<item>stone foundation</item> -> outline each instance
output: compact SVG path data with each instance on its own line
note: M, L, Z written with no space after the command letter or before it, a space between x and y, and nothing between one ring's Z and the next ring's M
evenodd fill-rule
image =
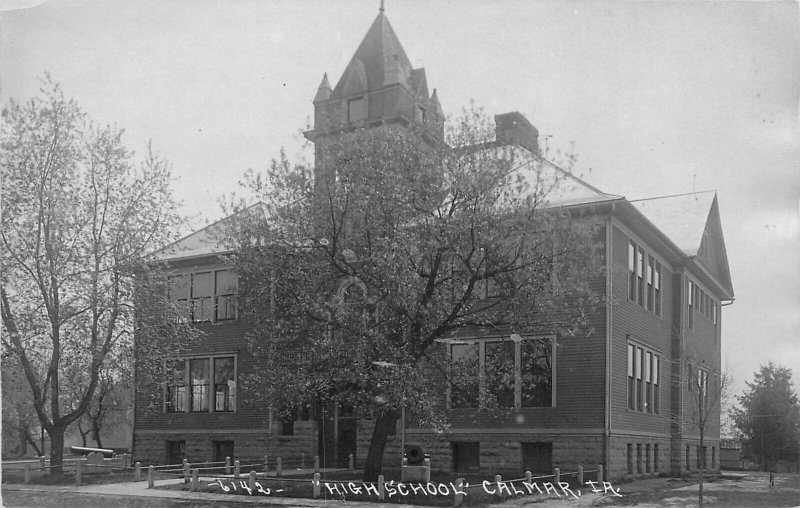
M242 463L262 463L264 456L267 452L267 440L265 435L216 432L201 435L195 434L168 433L158 434L148 434L135 433L133 446L134 460L141 462L143 466L150 465L161 465L167 463L167 441L185 441L185 458L192 462L209 462L214 461L214 441L233 441L235 457L230 457L232 461L238 459Z

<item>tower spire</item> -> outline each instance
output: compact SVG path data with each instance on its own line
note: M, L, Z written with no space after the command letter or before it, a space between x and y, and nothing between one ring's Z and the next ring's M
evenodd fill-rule
M379 12L383 12L385 11L384 4L384 0L380 0L380 5Z

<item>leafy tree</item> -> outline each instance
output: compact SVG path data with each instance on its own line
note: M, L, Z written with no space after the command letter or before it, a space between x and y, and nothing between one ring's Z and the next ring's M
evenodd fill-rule
M736 407L731 411L737 433L744 449L752 456L759 458L763 469L774 468L778 460L797 460L800 449L800 406L793 387L791 370L771 363L761 366L759 371L754 373L753 382L747 382L747 390L737 398L740 407Z
M37 418L50 437L53 473L61 474L65 429L90 409L105 369L113 368L109 360L132 346L134 274L138 274L141 285L158 285L157 272L144 265L145 255L170 238L170 230L180 223L169 186L170 171L167 164L150 151L140 164L133 164L133 154L122 145L122 130L94 125L48 76L39 96L24 103L12 101L3 108L1 150L4 191L2 222L2 310L4 351L20 364ZM146 335L159 326L155 315L142 322ZM148 353L163 354L155 340ZM175 327L162 332L180 332Z
M420 423L446 428L444 387L452 373L442 341L486 327L505 333L580 333L586 324L585 315L599 299L590 286L603 266L593 223L547 205L571 180L568 174L530 153L494 142L493 124L475 111L466 113L448 129L445 143L429 144L404 131L387 127L357 131L324 143L325 168L294 166L283 156L264 174L250 174L245 186L263 201L262 213L239 214L237 263L241 282L243 310L254 323L250 344L261 368L248 384L276 408L289 408L301 401L344 404L376 419L363 476L373 481L381 471L385 444L403 408L411 408ZM483 411L499 403L488 391L480 396Z

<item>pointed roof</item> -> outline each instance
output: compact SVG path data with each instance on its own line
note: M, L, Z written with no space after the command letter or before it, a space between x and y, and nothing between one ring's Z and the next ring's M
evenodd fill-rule
M318 88L317 94L315 96L313 102L315 103L327 100L330 96L332 92L332 89L328 79L327 73L324 73L323 78Z
M332 97L339 98L347 97L348 93L346 86L354 74L360 77L363 68L366 84L366 90L376 90L388 84L399 83L407 84L412 72L412 66L404 50L383 11L380 11L361 43L333 91Z
M630 200L634 207L647 217L681 249L685 255L693 256L698 253L711 208L716 196L715 190L634 200Z
M733 290L729 266L722 230L716 191L706 191L636 200L630 201L634 208L645 216L681 250L684 255L690 258L697 269L717 283L729 299L733 297Z

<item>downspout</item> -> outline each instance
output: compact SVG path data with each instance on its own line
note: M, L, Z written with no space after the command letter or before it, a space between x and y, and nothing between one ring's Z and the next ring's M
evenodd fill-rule
M606 227L606 246L605 250L606 262L606 367L605 407L604 458L605 471L607 476L609 471L610 461L611 410L610 398L611 394L612 366L611 356L612 350L611 346L612 342L613 296L613 259L612 255L613 251L612 216L616 205L612 203Z

